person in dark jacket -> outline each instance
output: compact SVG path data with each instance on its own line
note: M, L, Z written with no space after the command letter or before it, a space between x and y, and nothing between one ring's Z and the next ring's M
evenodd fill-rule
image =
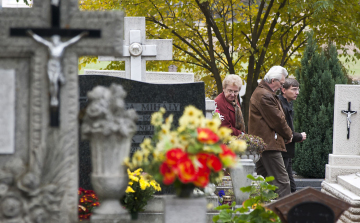
M284 164L281 152L286 150L285 143L290 143L293 137L292 132L286 121L284 113L279 99L276 93L283 85L288 74L285 68L278 66L273 66L264 77L253 93L250 100L248 129L248 133L262 138L267 145L267 146L260 159L256 163L256 173L264 177L274 176L275 180L271 183L278 187L275 191L279 196L281 198L291 193L289 177Z
M297 80L292 78L287 78L281 90L281 94L279 96L285 116L288 125L291 129L293 134L293 139L291 143L286 144L286 152L282 152L285 167L289 177L290 183L291 193L296 192L296 185L293 177L292 170L292 158L294 158L295 152L295 142L303 142L306 138L306 132L298 133L294 131L293 122L293 106L292 101L296 100L300 90L299 88L299 84Z
M221 126L227 127L232 129L232 135L237 136L242 134L245 130L245 126L240 106L239 99L238 95L242 85L242 79L237 75L231 74L226 76L222 82L223 92L218 95L215 99L216 107L220 116L221 122Z

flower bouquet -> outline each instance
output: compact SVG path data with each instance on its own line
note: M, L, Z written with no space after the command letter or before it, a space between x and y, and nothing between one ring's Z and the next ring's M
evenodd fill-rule
M165 109L161 108L158 112L153 113L151 119L151 123L154 127L154 135L152 139L146 138L140 146L143 149L134 153L131 162L128 160L124 161L131 167L142 166L145 171L153 175L155 179L164 184L169 185L173 184L178 197L189 197L195 187L203 188L210 182L214 183L223 176L223 168L231 167L236 164L236 156L235 152L246 150L246 143L241 140L237 140L231 137L232 130L225 127L220 127L221 122L218 118L206 119L201 111L192 106L188 106L179 120L179 125L176 129L173 125L173 115L170 115L164 120Z
M142 168L140 168L133 172L132 173L129 169L127 170L129 178L129 184L125 192L126 192L124 196L121 200L122 205L126 207L131 214L131 218L135 220L138 216L138 212L144 211L144 208L147 204L148 200L152 198L156 190L157 191L161 191L161 187L156 181L152 179L152 176L146 173L142 172Z
M93 190L86 190L82 188L79 188L78 192L79 198L78 212L80 221L88 219L90 219L90 217L92 213L93 208L99 206L99 202L97 197Z

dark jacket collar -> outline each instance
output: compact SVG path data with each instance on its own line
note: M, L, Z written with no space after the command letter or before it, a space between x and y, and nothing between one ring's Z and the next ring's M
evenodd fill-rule
M282 97L284 96L280 94L279 96L278 96L282 103L283 107L286 107L287 110L292 110L292 102L288 102L288 100L284 97Z

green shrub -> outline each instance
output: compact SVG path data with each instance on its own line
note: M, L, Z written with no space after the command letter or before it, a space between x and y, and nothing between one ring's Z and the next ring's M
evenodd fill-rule
M301 143L296 143L296 147L293 168L297 173L305 177L316 178L324 178L325 174L325 165L328 161L328 156L332 151L333 123L334 96L335 84L346 84L347 80L340 62L337 57L337 52L336 47L331 45L324 51L318 52L318 47L315 41L310 33L307 46L301 61L301 66L296 72L296 78L299 82L301 91L297 99L294 103L295 116L294 120L295 132L307 132L307 139Z
M220 211L219 215L213 216L213 222L232 223L266 223L275 222L280 223L281 221L275 213L270 210L266 209L263 205L270 202L270 200L276 198L277 194L274 192L277 187L268 183L269 182L274 180L274 177L267 177L265 180L261 175L255 178L250 174L246 176L253 181L251 186L239 188L242 192L246 192L250 194L250 198L243 203L242 207L235 209L236 202L233 202L231 206L227 204L214 208ZM249 211L250 209L254 209L250 212Z

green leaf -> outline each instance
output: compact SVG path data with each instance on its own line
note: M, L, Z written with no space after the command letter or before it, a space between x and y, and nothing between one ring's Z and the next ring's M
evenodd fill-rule
M256 181L258 179L254 179L256 178L251 174L249 174L248 173L247 178L251 180Z
M266 176L265 182L270 182L274 180L275 178L272 176L268 176L267 178Z
M212 219L214 220L212 221L216 223L219 219L220 218L219 215L215 215L215 217L214 215Z

